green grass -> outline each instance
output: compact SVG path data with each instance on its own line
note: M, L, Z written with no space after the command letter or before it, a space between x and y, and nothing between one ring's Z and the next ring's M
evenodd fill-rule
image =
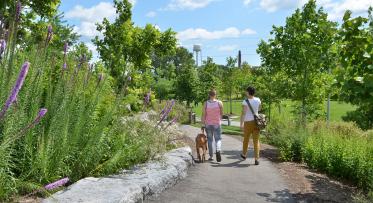
M347 112L352 111L356 109L356 107L349 104L336 101L331 101L331 121L342 121L342 116L346 115ZM289 117L293 117L292 113L293 107L294 102L288 100L281 103L281 116ZM242 107L242 101L233 101L232 106L232 110L233 114L239 116L241 112ZM202 112L202 104L198 104L198 105L194 107L194 110L199 117L201 116ZM229 102L224 102L224 113L227 114L230 112L229 107ZM273 106L272 109L272 114L277 115L279 114L278 106ZM237 118L232 119L237 121L240 119L238 118ZM325 104L325 111L326 113L326 101Z

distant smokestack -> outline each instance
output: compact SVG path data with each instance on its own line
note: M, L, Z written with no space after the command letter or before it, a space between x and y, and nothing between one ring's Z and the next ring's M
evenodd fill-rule
M239 50L238 55L238 67L241 68L242 59L241 56L242 58L241 54L241 50Z

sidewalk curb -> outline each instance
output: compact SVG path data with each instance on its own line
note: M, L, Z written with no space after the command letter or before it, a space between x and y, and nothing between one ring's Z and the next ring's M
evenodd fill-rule
M139 166L132 170L125 171L121 174L100 178L89 177L81 180L70 186L66 189L56 193L47 199L43 200L43 203L53 203L57 202L62 203L71 203L76 202L91 203L95 202L126 203L133 203L142 202L150 196L156 196L168 188L173 186L180 180L184 179L187 175L187 171L192 164L191 148L185 147L170 151L163 155L160 161L152 161Z

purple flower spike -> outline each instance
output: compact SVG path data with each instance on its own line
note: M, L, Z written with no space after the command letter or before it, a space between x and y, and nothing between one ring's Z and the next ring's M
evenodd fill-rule
M172 125L177 122L178 118L179 117L174 117L164 129L166 129Z
M53 29L52 25L48 25L48 30L46 42L49 43L52 39L53 33Z
M145 95L144 100L144 101L147 106L150 102L151 92L149 92Z
M66 61L63 65L63 69L66 70L67 68L67 66Z
M68 177L61 179L55 182L49 184L43 187L47 190L53 190L60 187L65 185L70 181Z
M171 125L177 122L178 118L179 117L175 117L171 120L170 125Z
M40 110L37 117L35 119L32 124L33 125L34 125L38 124L43 117L44 117L47 112L47 109L45 108L44 108L40 109Z
M20 16L22 8L22 5L20 1L17 1L16 8L16 22L19 22L20 20Z
M65 57L68 51L68 44L69 43L65 42L64 47L64 55Z
M0 56L5 52L6 46L6 41L3 39L1 39L0 42Z
M168 107L170 103L171 102L167 101L165 106L160 113L160 116L164 116L163 115L168 108Z
M30 65L30 63L29 62L25 62L22 67L16 82L15 86L14 86L10 95L0 113L0 119L1 121L6 112L14 102L16 99L19 92L23 85L25 79L27 75Z
M132 77L130 76L128 76L127 81L130 82L132 81Z
M172 110L172 109L175 104L175 100L172 100L171 103L167 109L162 116L158 124L158 125L164 121Z

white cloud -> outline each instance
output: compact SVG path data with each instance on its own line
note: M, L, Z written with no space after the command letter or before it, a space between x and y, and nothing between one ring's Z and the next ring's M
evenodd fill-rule
M182 41L194 39L211 40L226 38L237 38L243 35L251 34L255 34L255 31L254 31L250 29L246 29L242 31L235 27L231 27L224 30L209 31L205 29L201 28L195 28L197 29L190 28L186 30L182 31L177 34L177 38Z
M101 2L89 8L86 8L80 5L75 6L72 10L68 11L65 15L66 18L76 20L80 22L80 25L74 27L74 31L81 35L85 37L93 37L101 34L96 30L96 23L100 23L105 17L111 21L115 19L116 14L116 10L113 4L108 2ZM130 0L129 2L133 5L135 5L137 0Z
M241 32L242 35L253 35L258 33L256 31L249 28L246 29Z
M115 11L116 11L113 5L113 4L106 2L100 2L100 3L94 6L89 8L85 8L79 5L75 6L72 10L68 11L65 16L69 19L77 19L82 21L95 22L102 20L105 17L114 17L115 15Z
M289 9L299 7L305 4L308 0L261 0L260 2L260 6L265 10L268 12L274 12L281 9Z
M161 30L160 26L156 25L154 25L154 29L155 28L160 31L161 31Z
M222 45L224 46L219 46L218 49L218 51L225 52L231 52L237 49L239 47L236 45Z
M324 0L320 2L320 5L324 7L325 8L329 15L329 19L333 20L337 20L342 18L346 10L351 10L354 16L355 15L362 15L367 14L368 8L373 5L373 0L345 0L341 2L339 2L328 0Z
M216 0L171 0L171 2L166 6L165 10L192 10L206 7L207 6L212 2Z
M333 20L337 20L342 18L346 10L351 10L354 15L360 15L366 13L369 7L373 5L373 0L317 0L318 6L323 6L329 15L329 19ZM309 0L258 0L261 8L268 12L274 12L278 10L285 9L292 9L302 7ZM244 0L243 4L247 5L253 2L253 0Z
M247 6L252 3L252 0L244 0L243 3L246 7Z
M155 11L151 11L147 13L146 16L147 17L152 18L156 17L157 13Z
M101 22L104 18L108 18L109 20L113 20L116 15L116 10L113 5L113 4L106 2L100 2L100 3L96 5L89 8L85 8L79 5L76 6L71 10L66 13L66 18L70 19L74 19L80 21L80 25L75 27L74 30L79 34L83 36L89 37L93 37L100 34L96 29L96 23Z

